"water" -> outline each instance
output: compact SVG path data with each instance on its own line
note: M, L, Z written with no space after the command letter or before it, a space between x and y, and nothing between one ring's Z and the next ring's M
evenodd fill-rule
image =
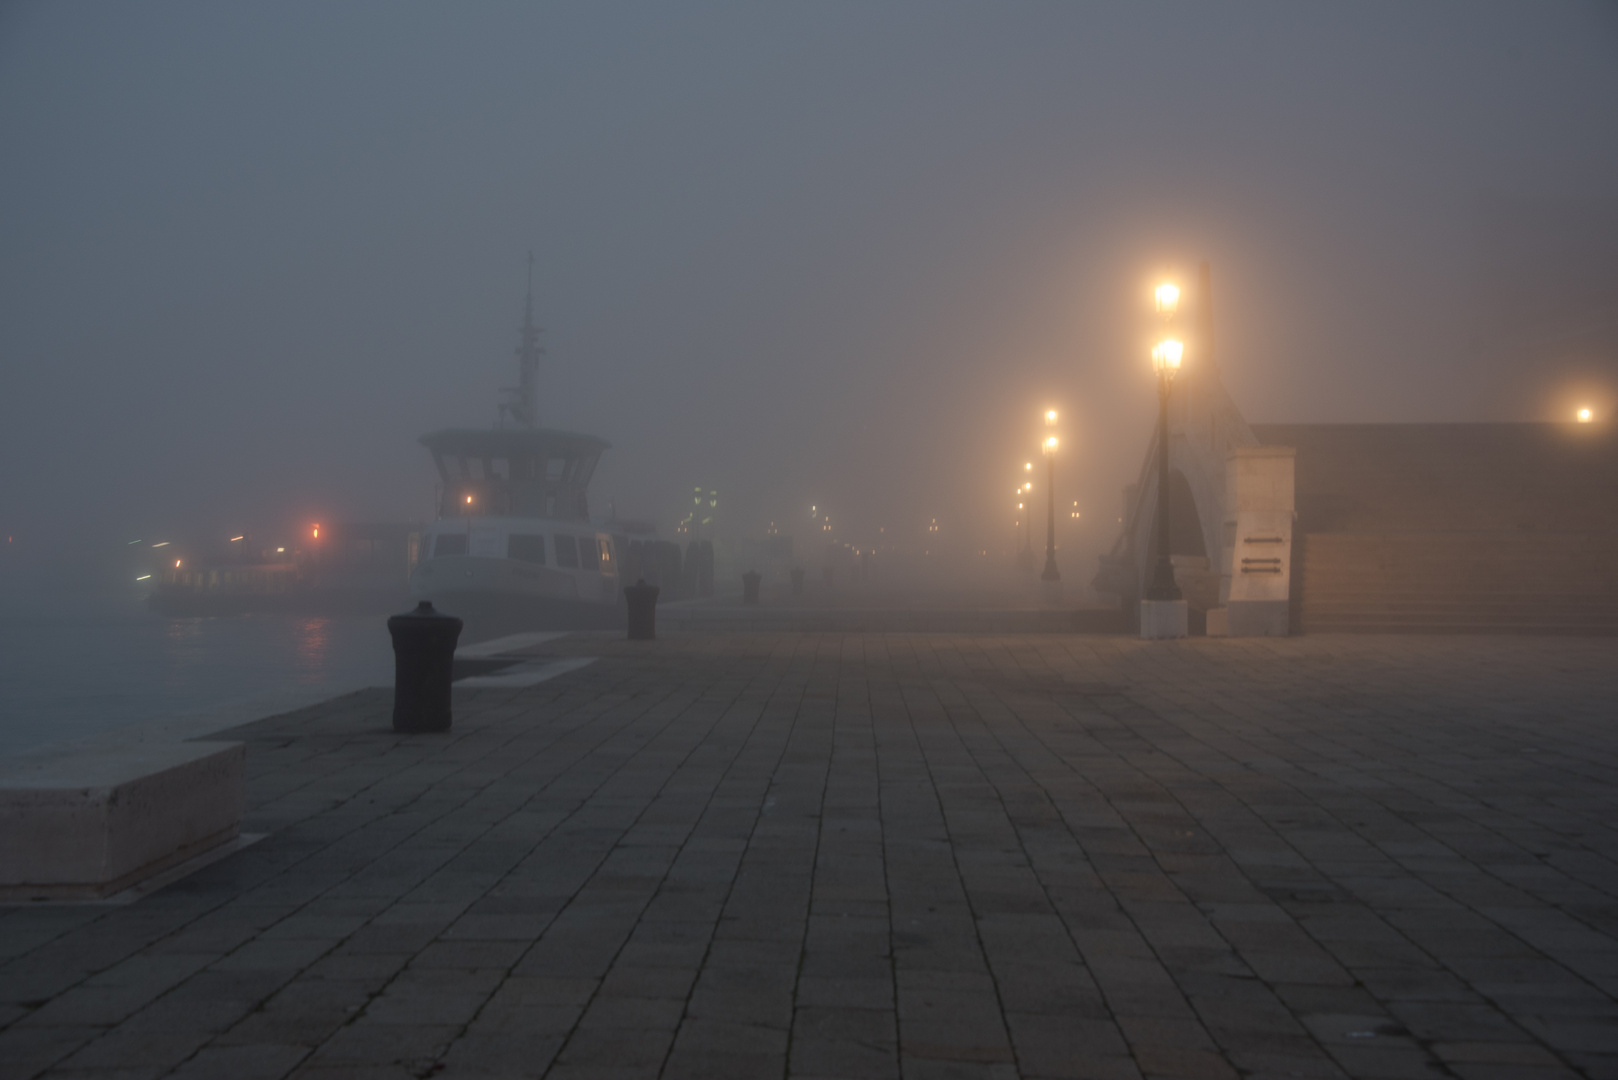
M392 685L392 653L384 616L315 616L272 614L182 618L159 615L130 600L27 601L8 596L4 620L0 618L0 759L22 750L90 736L122 726L263 702L267 712L302 700L314 700L366 686Z

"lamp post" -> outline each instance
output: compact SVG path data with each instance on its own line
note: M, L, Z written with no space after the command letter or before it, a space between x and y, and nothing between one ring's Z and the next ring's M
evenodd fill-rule
M1031 505L1032 498L1031 494L1032 486L1031 481L1026 481L1018 487L1016 493L1019 499L1018 507L1022 531L1019 537L1021 548L1017 557L1017 563L1020 569L1031 574L1035 566L1031 544L1032 515L1030 510L1025 512L1025 504ZM1033 467L1031 462L1026 462L1025 467L1025 475L1031 473Z
M1061 578L1055 561L1054 496L1054 468L1058 439L1054 433L1049 433L1044 441L1043 449L1048 465L1047 490L1048 516L1046 559L1041 579L1047 582L1057 582ZM1048 431L1053 428L1057 419L1056 410L1046 410L1045 419Z
M1014 535L1013 539L1014 561L1018 566L1022 560L1023 534L1023 517L1025 510L1025 504L1023 500L1023 491L1020 483L1014 490L1014 497L1018 500L1015 504L1017 513L1014 523Z
M1157 375L1160 404L1158 454L1157 556L1152 581L1145 598L1152 601L1178 601L1183 597L1175 581L1170 554L1169 468L1169 421L1168 406L1174 377L1182 362L1183 344L1172 338L1166 338L1152 349L1153 366ZM1170 283L1156 289L1157 310L1167 321L1171 320L1177 307L1179 290Z

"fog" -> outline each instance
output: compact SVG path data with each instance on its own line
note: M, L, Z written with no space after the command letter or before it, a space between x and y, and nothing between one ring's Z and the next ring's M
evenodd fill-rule
M438 427L492 425L498 387L512 385L528 252L544 346L542 422L612 442L591 489L593 512L652 518L669 536L695 484L720 491L723 530L756 537L771 523L806 540L810 505L830 511L840 539L915 538L936 518L948 545L1012 557L1011 483L1036 450L1044 408L1062 411L1058 498L1086 511L1061 537L1070 577L1087 579L1115 528L1119 491L1139 467L1157 407L1147 355L1150 283L1212 266L1217 353L1227 386L1250 421L1564 419L1575 401L1618 409L1618 13L1611 4L1484 4L1440 4L418 4L13 3L0 8L0 513L10 577L79 575L132 538L250 534L269 540L313 520L408 521L432 517L435 473L417 437Z

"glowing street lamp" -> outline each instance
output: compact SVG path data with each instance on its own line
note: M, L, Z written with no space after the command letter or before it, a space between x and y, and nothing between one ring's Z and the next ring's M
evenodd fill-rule
M1158 313L1166 318L1172 318L1176 312L1180 295L1179 288L1171 283L1165 283L1158 286L1155 291L1155 302Z
M1576 417L1578 423L1591 423L1593 420L1593 412L1591 408L1587 407L1582 407L1577 410Z
M1155 345L1152 351L1153 369L1161 376L1166 376L1170 381L1181 366L1183 354L1183 343L1173 339L1167 339Z
M1048 434L1043 443L1043 451L1047 460L1048 471L1047 490L1048 513L1046 559L1041 579L1047 582L1056 582L1061 579L1055 560L1054 469L1058 438L1053 432ZM1045 411L1045 420L1048 430L1054 427L1057 419L1057 412L1053 409Z

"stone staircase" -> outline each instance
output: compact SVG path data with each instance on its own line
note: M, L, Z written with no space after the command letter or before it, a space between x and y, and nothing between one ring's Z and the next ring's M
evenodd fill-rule
M1304 633L1341 632L1618 634L1618 533L1423 532L1419 533L1308 533L1296 539L1293 572L1293 626Z

